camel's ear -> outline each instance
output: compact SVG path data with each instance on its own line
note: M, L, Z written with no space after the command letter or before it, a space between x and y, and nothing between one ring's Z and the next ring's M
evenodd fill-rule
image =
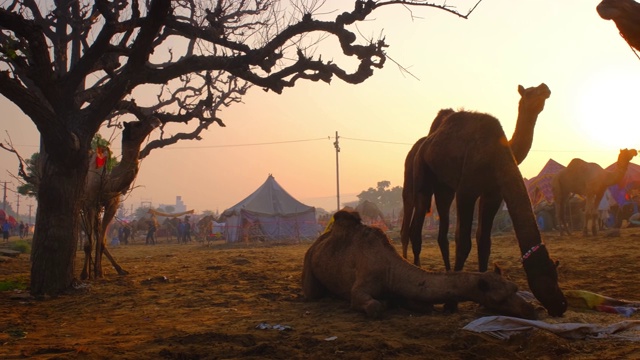
M494 272L497 274L502 276L503 272L502 270L497 263L494 263Z
M525 95L524 94L525 89L524 88L522 85L518 85L518 91L521 96Z

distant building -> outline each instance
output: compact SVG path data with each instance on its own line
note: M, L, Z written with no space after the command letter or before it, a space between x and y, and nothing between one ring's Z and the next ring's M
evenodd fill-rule
M176 196L176 203L174 204L161 204L157 207L166 209L168 207L173 207L174 211L173 210L174 213L183 212L187 211L187 210L186 206L182 200L181 196Z

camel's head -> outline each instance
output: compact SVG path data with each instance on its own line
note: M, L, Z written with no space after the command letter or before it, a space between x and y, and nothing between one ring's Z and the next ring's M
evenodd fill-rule
M488 308L502 315L513 316L528 319L535 319L537 318L534 306L519 295L518 294L518 289L516 284L502 277L500 269L496 266L495 272L487 272L483 273L478 281L478 289L482 294L479 303Z
M618 162L621 163L629 163L633 157L634 157L638 154L636 149L628 149L624 148L626 149L621 149L618 158Z
M532 249L523 256L522 262L527 276L529 287L534 295L548 311L549 315L557 317L562 316L567 308L567 301L558 284L557 263L550 259L545 246L541 244Z
M518 86L518 91L521 96L521 99L519 103L519 113L539 114L544 108L545 102L550 96L551 92L547 85L542 82L539 86L535 87L525 88L521 85Z
M633 12L634 8L640 7L635 1L631 0L604 0L599 4L597 5L596 10L601 18L608 20L613 20L624 19L625 14L629 14Z

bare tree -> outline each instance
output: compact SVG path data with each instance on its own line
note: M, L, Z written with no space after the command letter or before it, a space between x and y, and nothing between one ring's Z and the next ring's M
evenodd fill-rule
M200 139L202 132L213 124L226 126L217 115L220 109L240 101L251 85L279 93L303 80L329 82L335 78L355 85L364 81L385 64L385 40L365 40L364 44L358 43L354 24L363 21L376 9L386 5L417 6L437 8L465 18L471 13L463 14L443 3L435 4L421 0L409 1L389 0L367 1L355 0L353 9L337 14L332 21L321 21L314 18L325 1L319 0L281 2L277 0L227 0L207 1L185 0L134 0L56 1L14 0L4 2L0 11L0 93L19 107L37 127L41 136L37 215L32 249L31 292L34 296L55 295L70 287L74 279L75 246L80 226L79 213L88 209L85 205L91 201L104 211L104 224L108 223L115 199L128 190L138 171L138 161L153 150L185 140ZM103 179L99 187L87 186L92 154L90 144L95 134L104 126L122 127L122 153L119 166ZM318 41L324 38L336 38L343 54L359 62L353 70L345 69L336 62L312 55ZM144 140L153 132L153 139L144 146Z

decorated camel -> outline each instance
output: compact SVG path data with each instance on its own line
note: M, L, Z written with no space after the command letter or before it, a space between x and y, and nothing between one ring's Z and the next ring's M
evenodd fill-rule
M438 243L446 269L450 270L448 231L450 218L450 208L456 192L453 187L442 186L426 191L419 190L423 184L418 184L414 177L414 162L420 159L421 152L429 152L427 136L417 141L408 154L405 161L403 197L404 214L401 231L401 240L403 248L403 256L407 259L407 247L411 241L415 264L420 267L420 256L422 241L422 227L424 223L424 215L431 209L431 195L435 192L435 201L440 219L438 238ZM536 87L525 88L519 84L518 91L521 97L518 108L518 115L515 129L509 144L517 164L521 163L526 157L532 145L534 130L537 119L551 93L546 84L543 83ZM494 219L503 199L498 192L480 194L480 224L477 234L477 238L479 262L479 271L487 271L491 242L491 231ZM443 121L455 111L449 109L444 109L439 112L432 124L429 134L434 133L440 126ZM456 256L456 270L461 270L466 258L460 258ZM464 243L462 251L468 254L471 244ZM431 178L433 174L420 174L427 177L424 181L432 182ZM410 230L412 225L414 230Z
M399 255L384 232L378 228L362 224L358 213L342 210L334 213L334 223L330 231L320 236L311 246L305 255L302 277L303 294L307 300L314 300L330 295L334 295L349 300L353 309L363 311L370 317L378 317L384 309L386 301L402 306L409 306L415 309L429 310L432 305L449 301L473 301L501 314L531 319L536 317L533 306L517 294L517 286L495 272L430 272L412 265Z
M197 231L196 240L200 242L207 242L207 245L212 240L213 232L213 222L215 221L215 217L212 215L206 215L199 220L196 224Z
M577 194L585 196L585 207L584 211L585 217L583 232L586 237L589 233L587 228L590 221L593 236L597 235L598 211L598 206L607 188L612 185L617 184L624 177L631 159L637 155L637 151L633 149L621 149L618 158L615 170L611 171L604 170L602 167L595 163L590 163L578 158L573 159L566 168L557 173L552 180L552 187L554 198L556 213L556 222L560 230L561 235L565 234L570 235L570 228L567 223L565 216L565 207L570 194Z
M613 20L621 35L629 45L637 50L640 50L640 3L633 0L603 0L596 8L599 15L606 20Z
M477 243L480 272L486 270L490 249L490 233L492 221L500 204L504 200L511 218L522 256L522 261L531 291L552 316L562 316L568 304L558 284L556 266L541 239L524 181L500 123L496 118L486 114L462 111L449 115L421 145L413 164L414 170L414 190L415 198L430 199L434 194L441 220L449 211L448 207L455 194L457 210L456 255L454 270L461 271L471 249L471 231L476 201L480 198ZM414 250L421 241L421 232L425 214L429 211L430 201L415 203L414 215L409 227L409 234Z
M111 170L107 169L100 156L109 156L109 153L100 155L97 150L92 158L86 181L85 197L83 201L82 216L88 238L84 246L85 258L81 279L88 279L91 274L91 255L94 254L93 267L93 273L96 278L102 277L102 265L101 260L103 254L108 258L118 273L122 275L128 273L119 266L106 247L106 237L107 225L114 219L121 200L121 196L128 191L139 170L138 156L142 142L152 131L160 125L160 120L152 116L148 118L134 122L124 122L124 127L122 135L122 156L119 163Z

